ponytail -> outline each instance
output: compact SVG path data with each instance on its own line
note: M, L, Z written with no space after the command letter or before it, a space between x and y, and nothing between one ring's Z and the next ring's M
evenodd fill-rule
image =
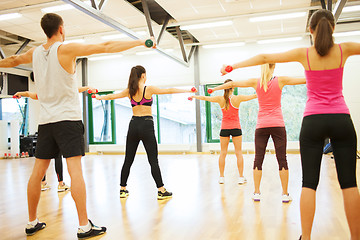
M223 94L225 101L225 109L227 110L229 109L230 101L229 97L231 92L233 89L234 88L230 88L228 89L224 89L224 96ZM232 80L230 79L226 79L224 83L231 82Z
M145 68L139 65L132 67L131 72L129 78L128 87L130 98L132 98L138 92L139 88L139 81L143 73L146 73Z
M333 15L330 11L326 10L319 10L314 13L313 14L310 19L310 28L314 31L316 35L315 42L315 48L317 52L320 56L324 56L328 54L329 51L334 44L333 35L332 37L333 31L335 24Z
M271 73L270 69L275 67L275 64L264 64L262 65L261 66L261 74L260 85L260 89L262 86L265 92L266 92L268 88L267 82L270 80L272 76L272 71Z

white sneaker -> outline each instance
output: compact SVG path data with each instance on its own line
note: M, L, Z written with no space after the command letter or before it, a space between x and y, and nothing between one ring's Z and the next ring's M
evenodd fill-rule
M45 191L51 188L49 184L46 182L44 185L42 182L41 187L41 191Z
M282 202L285 203L290 203L288 202L292 201L292 199L290 195L289 196L289 192L288 194L283 194L282 197Z
M239 177L238 182L238 184L245 184L247 181L248 180L244 177Z
M225 181L224 177L219 177L219 182L218 180L219 184L224 184Z
M63 192L67 190L70 190L70 187L64 183L62 184L64 185L58 185L58 192Z
M259 193L254 193L252 197L252 198L255 202L259 202L261 199L261 194Z

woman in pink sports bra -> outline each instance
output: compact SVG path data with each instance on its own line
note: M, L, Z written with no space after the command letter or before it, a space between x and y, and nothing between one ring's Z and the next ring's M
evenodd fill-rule
M352 239L360 239L360 197L356 177L356 161L357 139L355 129L342 93L343 66L348 58L353 55L360 55L360 43L348 42L334 45L333 38L333 33L335 25L334 17L329 10L319 10L313 13L309 21L309 29L315 46L307 48L298 48L283 53L267 54L261 54L244 61L232 65L233 69L270 63L289 62L300 62L305 70L307 89L307 101L300 134L300 149L303 177L303 183L300 204L302 235L300 239L306 240L310 239L316 204L316 190L319 180L322 151L325 139L330 138L332 144L338 179L343 195L345 211ZM226 74L226 66L222 66L221 73Z
M191 96L191 98L213 102L218 103L220 106L223 114L220 135L220 140L221 150L219 158L219 168L220 174L219 183L223 184L225 181L224 177L225 161L230 140L230 136L232 136L236 156L239 175L238 184L243 184L247 182L246 178L243 175L243 166L242 143L242 132L240 124L239 115L239 107L241 102L247 101L257 98L256 94L252 95L239 95L237 96L233 95L233 88L224 90L224 96ZM231 82L233 80L228 79L224 83Z
M121 92L116 94L111 94L103 96L96 95L97 100L110 100L127 97L129 98L132 106L133 116L129 124L129 128L127 136L125 158L121 173L121 184L120 197L125 198L129 195L129 191L126 188L131 166L134 160L139 142L142 141L146 151L151 168L151 172L158 189L158 199L161 200L173 197L172 193L167 191L164 187L158 161L158 151L151 108L152 102L152 95L157 94L167 94L193 92L190 90L177 89L175 88L161 89L154 86L145 86L146 78L146 72L144 67L137 65L131 69L128 85L128 88Z
M258 97L259 107L257 123L255 133L255 158L253 168L253 172L255 189L252 197L254 201L261 201L260 186L262 175L262 166L266 150L266 147L270 136L272 137L274 144L279 168L279 172L282 188L282 202L287 203L292 200L288 192L288 166L286 158L286 148L287 142L285 126L282 114L281 105L281 100L282 88L286 85L290 85L305 84L305 78L273 77L273 73L275 68L275 64L265 64L261 66L261 78L256 80L256 78L243 81L239 81L229 82L214 88L213 91L224 89L239 87L251 87L255 89Z

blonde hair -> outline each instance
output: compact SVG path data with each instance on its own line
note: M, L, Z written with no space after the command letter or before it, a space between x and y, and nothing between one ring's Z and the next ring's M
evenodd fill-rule
M224 96L223 94L225 101L225 109L228 110L229 108L230 101L229 97L231 92L233 89L234 88L230 88L228 89L224 89ZM223 82L225 83L233 81L230 79L228 79Z
M267 91L268 87L267 82L271 79L272 75L272 72L269 70L275 67L275 64L264 64L262 65L261 66L261 75L260 84L260 88L263 87L265 92Z

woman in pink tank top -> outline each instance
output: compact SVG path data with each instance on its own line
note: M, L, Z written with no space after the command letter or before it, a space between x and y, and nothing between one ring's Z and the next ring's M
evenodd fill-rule
M219 158L219 168L220 174L219 183L223 184L225 181L224 177L225 161L230 140L230 136L232 136L235 152L237 159L237 163L239 175L238 184L243 184L247 182L246 178L243 175L243 166L242 143L242 134L239 117L239 107L241 102L247 101L257 98L256 94L252 95L239 95L237 96L233 95L233 88L224 90L224 96L215 96L211 97L207 96L191 96L191 98L213 102L218 103L220 106L223 114L220 135L220 140L221 150ZM233 82L229 79L224 82Z
M343 67L348 57L355 55L360 55L360 43L348 42L334 45L333 34L335 26L334 16L327 10L319 10L313 13L309 21L309 29L315 45L309 48L298 48L283 53L261 54L241 62L235 64L230 67L224 66L220 71L226 75L226 70L259 65L267 63L288 62L300 62L305 70L306 82L308 90L306 107L300 134L300 149L303 178L303 186L300 201L302 235L300 239L306 240L311 238L312 225L315 213L316 191L319 180L322 153L325 139L330 138L333 147L337 173L344 200L345 211L352 239L360 239L360 197L356 177L356 161L357 139L355 129L342 93L342 87Z
M244 81L240 81L230 82L214 88L213 91L224 89L239 87L253 87L257 93L259 105L259 109L257 123L255 133L255 158L253 168L254 181L255 189L252 197L254 201L261 201L260 186L262 175L262 166L268 141L271 135L273 140L279 167L279 173L283 191L282 194L282 202L287 203L292 200L288 192L288 167L286 157L286 131L281 109L281 100L282 88L286 85L290 85L305 84L305 78L273 77L273 73L275 68L275 64L264 64L261 68L261 79L251 79Z

